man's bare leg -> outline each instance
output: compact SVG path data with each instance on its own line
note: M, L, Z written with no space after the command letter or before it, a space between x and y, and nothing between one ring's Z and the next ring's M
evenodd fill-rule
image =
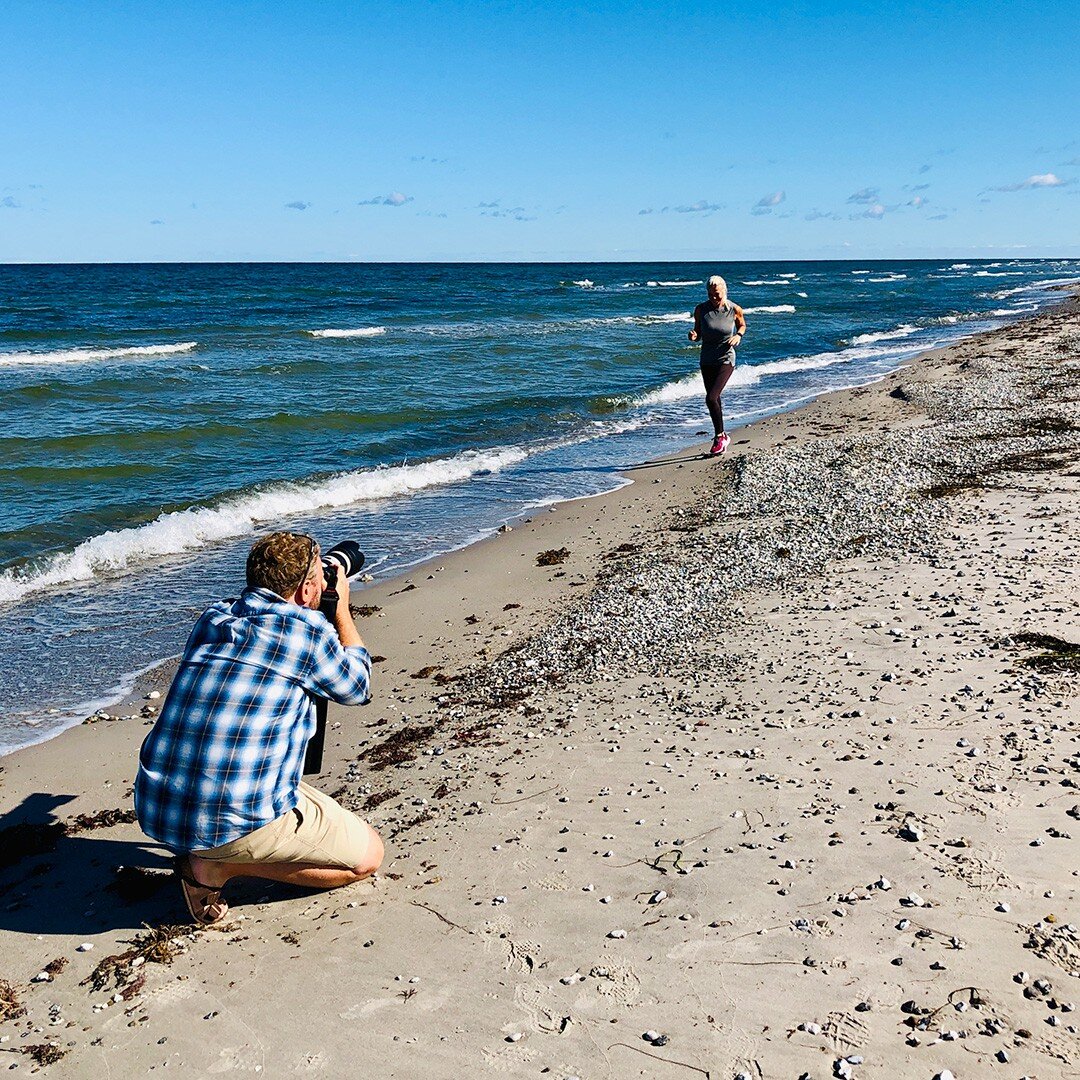
M363 859L358 865L351 868L332 867L299 863L236 863L202 859L193 853L187 855L191 871L195 879L205 886L218 889L234 877L252 877L282 882L315 889L332 889L360 881L374 873L382 863L384 851L381 839L375 831L369 827L369 843Z

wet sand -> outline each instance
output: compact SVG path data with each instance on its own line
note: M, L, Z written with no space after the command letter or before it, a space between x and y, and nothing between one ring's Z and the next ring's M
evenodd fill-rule
M738 432L722 461L687 454L629 470L632 486L535 514L506 533L354 595L360 631L378 660L374 703L361 709L332 708L323 787L366 816L388 839L380 880L321 895L249 881L228 889L234 917L223 930L191 932L165 854L126 822L138 746L151 719L100 720L3 759L0 786L7 835L0 853L0 975L20 1004L0 1004L0 1051L35 1051L54 1076L251 1073L267 1075L657 1077L1032 1077L1080 1076L1080 995L1078 658L1041 634L1077 642L1077 499L1080 452L1080 319L1073 299L1051 313L923 357L876 385L839 393ZM155 706L143 696L109 712L124 717ZM30 1071L36 1055L5 1052L6 1063Z

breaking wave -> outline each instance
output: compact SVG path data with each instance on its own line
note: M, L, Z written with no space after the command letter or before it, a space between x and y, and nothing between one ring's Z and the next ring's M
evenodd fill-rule
M770 306L747 307L743 309L745 314L774 313L795 313L796 309L794 305L774 305Z
M322 329L304 331L314 338L358 338L378 336L386 333L386 327L376 326L351 329Z
M39 352L22 351L18 352L0 353L0 365L7 366L43 364L88 362L117 359L177 354L191 351L197 348L197 342L182 342L175 344L154 345L104 349L74 349Z
M0 573L0 603L10 603L53 586L89 580L103 572L119 570L154 557L184 553L220 541L251 534L262 524L280 521L288 516L401 495L432 487L458 483L483 473L496 472L528 457L527 450L507 447L481 451L465 451L452 457L411 465L392 466L345 473L312 482L287 483L258 489L224 499L216 505L194 507L163 514L145 525L102 533L79 544L73 551L51 556L41 565L8 570Z
M864 345L878 342L905 338L918 331L919 327L908 324L903 324L889 331L873 332L857 335L850 340L851 345Z

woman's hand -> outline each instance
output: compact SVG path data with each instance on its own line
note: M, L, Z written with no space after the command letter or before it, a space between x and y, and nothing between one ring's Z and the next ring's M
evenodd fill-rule
M730 342L733 347L739 345L742 339L742 334L736 333L731 337Z
M691 329L688 333L688 340L695 343L698 339L698 333L695 329Z

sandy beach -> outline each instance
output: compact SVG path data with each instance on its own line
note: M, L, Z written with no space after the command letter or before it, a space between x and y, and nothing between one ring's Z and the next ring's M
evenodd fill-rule
M359 628L377 661L372 705L331 709L323 787L371 821L387 839L387 860L378 880L321 895L243 881L227 890L234 918L221 930L189 927L167 856L132 825L131 788L139 745L167 682L167 667L108 715L0 762L0 1060L16 1071L125 1079L163 1068L180 1075L625 1078L1060 1078L1080 1076L1080 854L1080 757L1077 494L1080 489L1080 322L1076 298L1044 314L918 359L877 384L832 394L738 432L723 460L687 453L627 470L633 483L607 495L541 510L501 535L354 594Z

